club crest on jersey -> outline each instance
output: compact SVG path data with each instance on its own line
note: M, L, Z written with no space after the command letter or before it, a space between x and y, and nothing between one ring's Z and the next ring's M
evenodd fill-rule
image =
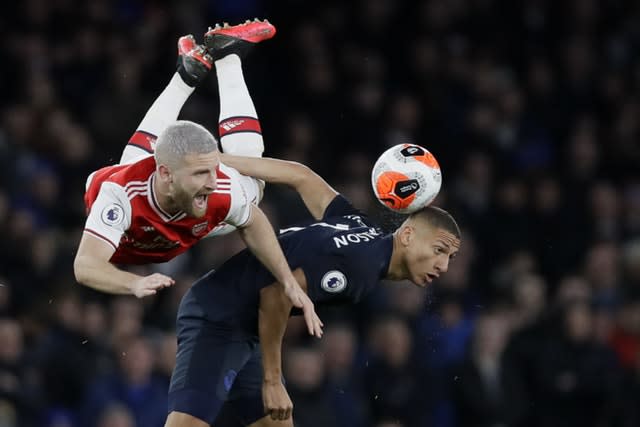
M331 270L324 275L321 281L321 288L330 293L337 293L342 292L346 288L347 284L347 279L345 275L341 272L337 270Z
M205 221L205 222L200 223L193 226L192 229L192 233L195 237L196 236L203 234L206 230L208 225L208 222Z
M106 225L113 226L120 224L124 218L124 211L122 207L116 204L110 204L104 208L101 214L101 219Z

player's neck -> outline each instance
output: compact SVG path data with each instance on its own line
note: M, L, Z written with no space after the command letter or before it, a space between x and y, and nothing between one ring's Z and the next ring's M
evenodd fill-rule
M178 208L170 194L169 184L164 182L156 176L152 183L152 190L154 194L156 200L159 206L162 210L168 214L172 215L177 213L180 209Z
M386 278L392 280L401 280L405 279L409 277L408 272L405 265L403 261L402 252L402 246L398 240L399 238L396 232L395 234L394 232L392 242L393 240L393 246L391 258L389 264L389 268L387 273Z

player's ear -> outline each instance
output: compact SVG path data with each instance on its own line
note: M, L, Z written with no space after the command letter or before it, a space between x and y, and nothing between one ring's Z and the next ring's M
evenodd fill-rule
M173 179L171 171L168 166L163 164L159 164L157 168L158 175L160 180L164 182L172 182Z
M415 230L413 226L404 224L400 230L399 237L400 243L405 247L411 244L411 242L414 238Z

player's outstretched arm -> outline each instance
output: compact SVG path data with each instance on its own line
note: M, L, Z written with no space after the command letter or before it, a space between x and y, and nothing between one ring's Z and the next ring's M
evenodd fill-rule
M260 295L259 318L259 335L262 355L263 371L264 372L262 390L265 412L275 420L284 420L290 418L293 407L291 400L282 383L282 364L281 355L282 341L292 306L291 302L284 293L282 287L274 284L262 289ZM293 272L299 284L306 290L306 280L301 268Z
M271 272L276 280L283 285L283 291L293 304L303 310L309 333L318 337L322 336L322 323L315 312L313 304L304 291L300 287L292 273L276 237L272 227L264 213L256 205L251 205L251 216L249 220L239 231L247 246L264 266Z
M269 158L253 158L221 154L221 162L237 170L244 175L251 176L275 184L285 184L294 188L300 195L308 209L315 219L321 219L327 207L338 193L321 177L308 167L300 163Z
M134 295L139 298L156 294L157 290L173 285L175 281L167 276L157 273L147 276L141 276L118 269L109 261L114 252L114 248L105 242L84 232L74 262L74 272L76 280L80 283L99 291L114 294L123 294Z

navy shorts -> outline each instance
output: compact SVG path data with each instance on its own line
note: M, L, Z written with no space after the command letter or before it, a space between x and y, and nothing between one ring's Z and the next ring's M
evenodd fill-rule
M244 425L250 424L265 416L263 406L261 391L262 383L262 362L258 339L254 336L240 336L224 323L207 321L192 292L188 291L183 298L178 312L177 325L178 352L169 390L169 412L175 411L186 413L217 427Z

